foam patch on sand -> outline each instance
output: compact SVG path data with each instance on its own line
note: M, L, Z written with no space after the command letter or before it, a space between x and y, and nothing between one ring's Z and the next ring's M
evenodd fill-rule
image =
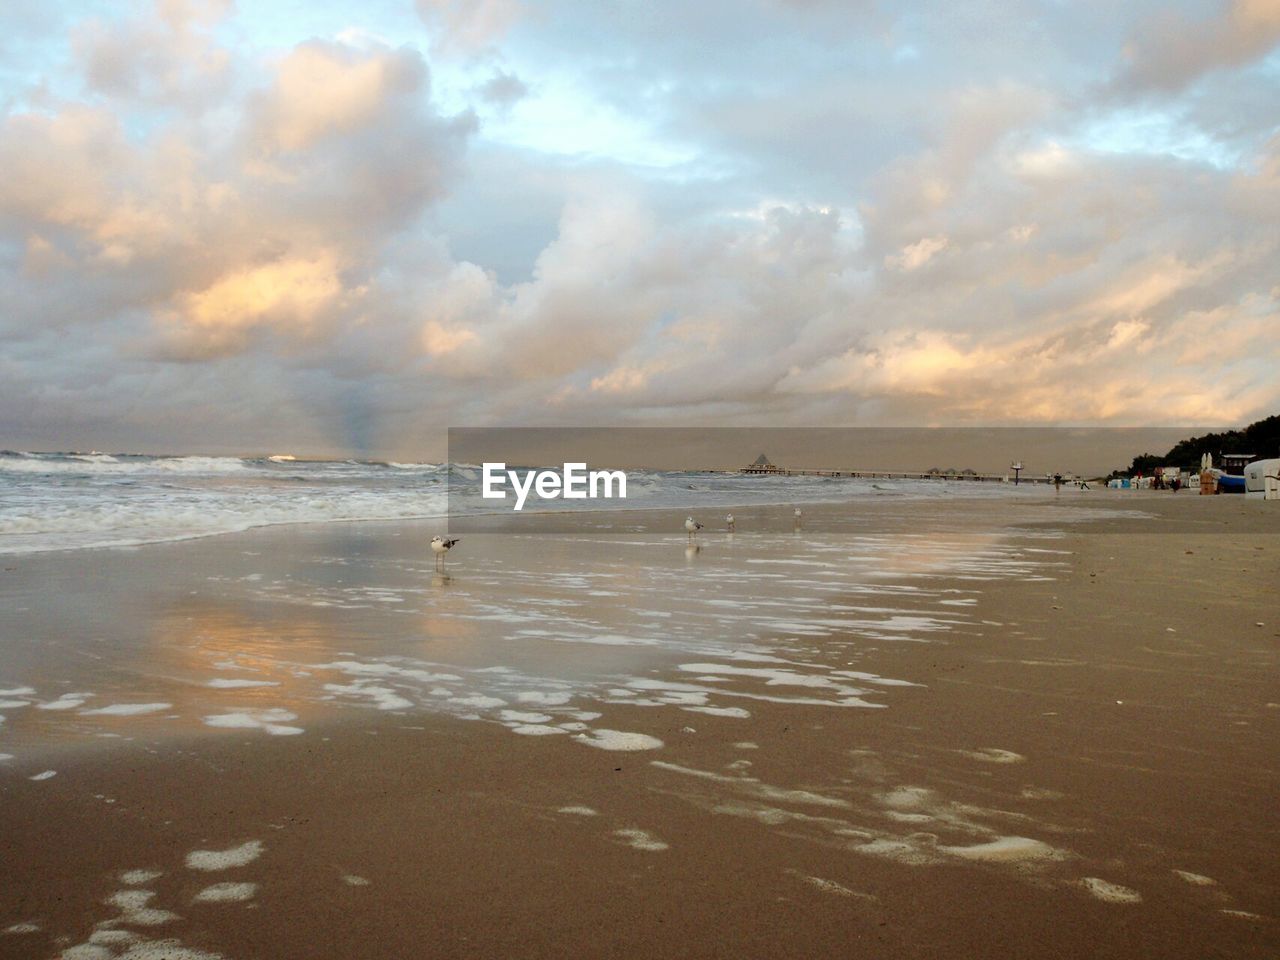
M786 872L798 878L805 883L824 893L849 898L871 901L878 901L878 898L873 895L853 890L835 881L810 875L807 875L795 870L787 870Z
M664 742L657 738L643 734L599 728L590 732L574 735L574 740L599 749L614 751L636 751L658 749L664 746Z
M801 789L777 787L763 782L756 778L744 775L729 775L687 767L663 761L650 761L652 766L678 774L733 786L741 793L767 801L837 808L849 808L851 803L843 799L830 797Z
M371 881L363 877L355 875L350 874L342 876L343 881L348 885L358 887L369 886Z
M257 840L253 840L236 847L221 851L203 850L194 851L188 854L185 861L189 869L205 871L219 871L244 866L258 858L264 850L263 842Z
M558 735L567 734L569 731L558 726L552 726L540 724L516 724L507 726L514 733L527 736L535 736Z
M938 846L938 850L946 854L969 860L992 862L1015 862L1019 861L1061 859L1061 853L1051 846L1035 839L1014 836L1000 838L986 843L967 846Z
M85 943L66 948L58 955L60 960L110 960L114 955L113 951L104 946L90 943Z
M379 662L336 661L313 665L311 669L324 669L337 670L353 676L378 677L400 677L424 683L455 682L463 680L460 676L450 673L438 673L417 668L405 667L393 663Z
M226 903L231 902L242 902L251 899L257 891L257 884L248 882L222 882L206 887L194 896L194 902Z
M163 875L161 871L142 869L136 869L122 872L119 876L119 881L129 886L138 886L146 884L158 879Z
M1058 800L1063 799L1065 795L1061 792L1045 788L1026 787L1022 790L1020 794L1022 798L1030 800Z
M208 726L220 728L243 729L260 729L271 735L296 735L306 732L300 727L288 725L287 721L297 720L296 715L281 708L247 711L205 716L202 721Z
M1086 877L1079 881L1080 885L1095 897L1106 902L1115 903L1138 903L1142 901L1141 894L1130 888L1095 877Z
M936 846L936 837L931 834L917 834L900 839L888 837L882 837L865 842L854 844L850 849L858 853L909 865L923 865L937 862Z
M119 921L130 925L143 926L157 926L180 919L178 915L170 911L146 906L155 895L154 891L130 889L118 891L106 899L106 903L119 909L122 915Z
M881 795L879 799L885 806L897 810L912 810L929 806L934 802L935 798L934 792L925 788L909 786L904 786L892 790Z
M503 721L518 724L543 724L548 723L554 718L547 714L524 712L512 710L504 710L500 712L500 717Z
M597 816L599 812L587 806L575 805L562 807L557 809L557 813L582 816Z
M84 705L94 694L90 693L71 693L65 694L54 700L36 704L38 709L49 711L60 711L74 709Z
M572 698L572 694L565 692L522 691L516 694L516 699L522 703L532 703L547 706L555 706L568 704Z
M719 676L736 679L761 681L764 687L797 687L833 695L828 698L812 696L786 696L756 693L722 687L710 689L690 685L689 689L699 691L705 695L733 696L768 702L805 705L880 708L885 705L870 702L862 698L870 691L848 685L844 680L817 673L804 673L782 668L744 667L728 664L698 662L682 664L677 668L684 672L710 676Z
M957 752L966 757L983 762L1003 764L1012 764L1024 762L1026 757L1011 751L998 748L983 748L973 751L967 751L961 750Z
M750 712L742 708L732 707L697 706L687 706L682 709L693 712L716 716L741 719L747 719L751 716Z
M143 715L171 709L173 704L165 702L155 703L123 704L115 704L100 708L80 711L82 716L132 716Z
M47 780L57 775L57 771L53 770L47 770L27 778L33 781L42 781Z
M142 939L139 935L130 931L107 928L103 928L104 924L99 924L99 928L89 937L89 945L103 945L118 946L134 944Z
M628 846L638 850L653 852L663 851L669 849L669 845L646 831L636 828L628 828L614 831L613 836L617 837Z
M478 709L493 709L506 706L506 701L495 697L480 695L473 695L461 697L451 697L448 702L460 706Z
M7 934L23 934L39 932L41 928L39 925L33 922L20 922L12 925L3 931Z
M414 706L413 702L399 695L396 691L389 687L373 684L366 681L358 681L351 685L325 684L323 689L331 693L342 695L367 698L376 709L389 711L406 710Z
M279 682L259 680L227 678L213 678L206 683L206 687L217 689L242 689L279 686Z
M158 940L148 939L138 932L120 927L152 927L180 920L181 916L171 911L149 905L156 894L151 890L126 889L117 891L105 899L105 903L119 911L117 916L98 922L85 942L62 948L58 954L60 960L223 960L221 955L184 946L179 940L170 938ZM158 871L133 870L121 875L131 881L147 876L153 879L161 875ZM55 942L65 943L68 938L59 938Z
M1212 878L1202 875L1186 871L1174 869L1172 873L1189 884L1200 886L1212 886L1217 885L1217 881Z

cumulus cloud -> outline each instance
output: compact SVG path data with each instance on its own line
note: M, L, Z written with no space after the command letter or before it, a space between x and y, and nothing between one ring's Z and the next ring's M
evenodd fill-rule
M1119 89L1176 91L1211 71L1244 65L1263 56L1280 43L1280 2L1276 0L1224 0L1215 16L1195 20L1176 8L1163 9L1140 22L1124 50L1124 63L1116 82Z

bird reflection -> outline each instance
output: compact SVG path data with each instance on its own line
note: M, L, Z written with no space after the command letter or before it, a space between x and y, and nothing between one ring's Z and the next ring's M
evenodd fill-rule
M686 562L692 562L695 557L702 551L702 547L700 544L692 543L685 547L685 556Z

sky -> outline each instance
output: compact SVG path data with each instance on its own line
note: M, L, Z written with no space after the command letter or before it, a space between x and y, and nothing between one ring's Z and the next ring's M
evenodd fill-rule
M876 2L872 0L379 0L74 2L6 6L0 31L0 448L414 457L438 454L445 428L518 425L871 426L1243 424L1280 408L1280 0Z

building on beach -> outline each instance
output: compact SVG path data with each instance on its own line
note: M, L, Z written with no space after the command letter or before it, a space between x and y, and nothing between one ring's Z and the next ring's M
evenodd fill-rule
M773 464L763 452L751 464L743 468L743 472L749 474L775 474L784 472L782 468Z

